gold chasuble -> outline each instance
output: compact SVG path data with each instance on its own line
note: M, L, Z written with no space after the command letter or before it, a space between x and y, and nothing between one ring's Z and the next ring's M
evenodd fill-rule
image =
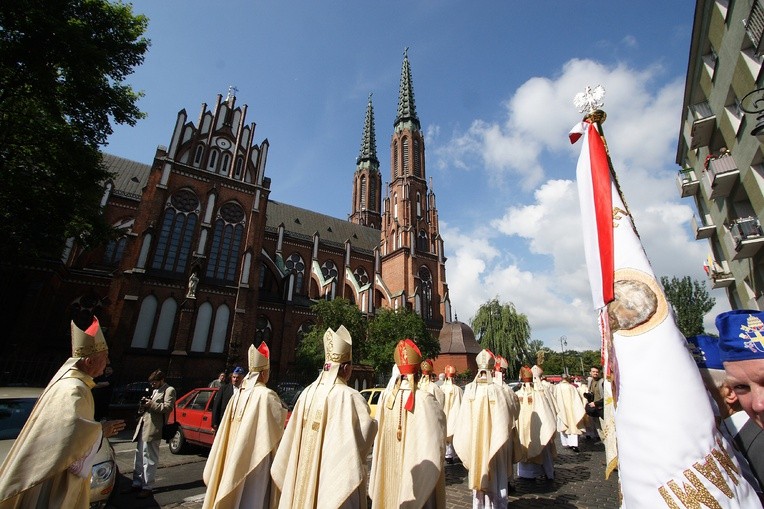
M554 434L556 430L556 417L550 401L548 400L544 389L540 387L536 388L533 384L525 382L517 392L520 403L520 412L518 418L518 432L520 447L514 459L530 462L541 462L539 456L546 445L550 443L554 446ZM557 451L552 451L553 456Z
M566 379L560 381L555 390L556 403L558 414L557 430L570 435L573 434L578 435L583 432L583 419L586 414L585 412L584 401L579 394L577 388L570 384Z
M326 364L318 379L303 391L296 404L271 469L273 481L280 491L279 508L314 508L327 509L367 507L366 485L367 481L366 463L377 429L377 423L370 417L368 405L359 392L348 386L339 375L340 367L350 364L352 339L342 325L336 332L328 328L324 338Z
M419 370L420 355L417 347L410 339L398 343L395 353L396 365L393 369L393 374L387 389L381 396L378 410L379 428L373 452L369 489L374 509L394 509L445 508L445 476L443 467L445 450L445 415L440 405L432 395L423 391L417 391L414 376Z

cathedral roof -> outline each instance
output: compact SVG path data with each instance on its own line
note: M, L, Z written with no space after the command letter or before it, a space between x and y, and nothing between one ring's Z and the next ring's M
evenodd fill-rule
M114 186L113 193L120 196L137 200L141 199L142 191L148 180L151 166L109 154L103 153L103 161L109 172L113 173L113 180Z
M457 321L444 323L439 335L440 349L440 354L459 354L463 353L470 354L476 354L480 352L482 348L475 338L474 332L467 324Z
M293 236L307 240L312 241L314 233L318 232L322 243L332 244L344 248L345 241L349 239L353 248L371 253L380 244L380 230L352 223L346 220L333 217L291 205L269 200L267 210L266 228L272 231L277 230L279 225L283 223L286 231Z

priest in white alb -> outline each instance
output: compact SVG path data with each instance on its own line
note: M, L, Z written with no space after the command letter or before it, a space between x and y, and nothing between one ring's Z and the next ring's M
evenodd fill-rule
M468 471L468 483L473 495L473 509L507 508L508 482L509 472L512 468L511 457L511 430L512 426L507 397L502 387L494 382L493 371L495 360L493 355L487 350L481 350L476 359L478 370L474 381L465 387L453 439L454 447L464 466Z
M447 427L446 436L446 444L445 459L447 464L453 464L456 455L453 446L452 439L455 428L459 410L461 404L463 392L461 388L455 384L453 378L456 373L456 369L451 365L447 365L444 371L445 379L441 387L444 394L444 411L446 418Z
M302 392L296 403L271 470L272 478L281 491L279 508L341 508L354 509L367 507L367 460L377 429L377 422L371 418L367 402L359 392L347 385L352 371L352 337L343 325L336 332L330 328L324 334L325 363L318 378Z
M207 487L203 509L230 509L234 508L263 509L271 507L276 495L271 483L270 466L283 432L286 413L277 394L266 386L270 374L269 349L263 341L258 348L251 344L248 351L249 370L239 390L235 391L225 410L214 440L203 474L203 479Z
M584 425L583 421L585 414L584 401L580 395L576 387L571 384L569 374L563 374L560 381L557 385L554 392L557 405L557 429L560 435L561 443L563 447L571 449L576 452L579 452L578 445L578 437L584 432Z
M543 388L538 386L534 379L534 374L531 368L523 366L520 371L521 386L517 393L520 403L520 409L517 426L518 430L519 446L515 452L515 459L519 460L517 474L519 478L532 479L544 477L548 480L554 479L554 467L553 462L556 452L554 441L554 436L556 429L556 416Z

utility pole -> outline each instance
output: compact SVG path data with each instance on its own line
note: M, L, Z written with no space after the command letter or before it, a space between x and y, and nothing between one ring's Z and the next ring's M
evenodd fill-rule
M566 366L565 357L565 346L567 346L567 339L565 335L564 335L560 337L560 338L562 354L563 370L563 374L568 374L568 371Z

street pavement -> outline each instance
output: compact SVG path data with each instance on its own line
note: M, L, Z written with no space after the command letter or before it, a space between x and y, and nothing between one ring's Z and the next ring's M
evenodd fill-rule
M583 508L606 509L619 507L617 471L613 473L608 480L604 480L605 455L603 443L581 440L579 454L562 447L557 438L558 455L555 461L555 479L551 481L517 479L513 483L515 490L509 497L509 508L516 509L552 507L562 509ZM156 486L152 497L140 500L133 494L122 494L118 492L129 487L133 469L134 446L128 433L124 433L112 440L116 452L121 477L109 507L115 509L165 508L170 509L201 509L205 488L201 479L207 451L199 450L183 455L171 455L166 443L162 442ZM446 465L446 509L464 509L472 507L471 494L467 487L467 470L460 464Z

